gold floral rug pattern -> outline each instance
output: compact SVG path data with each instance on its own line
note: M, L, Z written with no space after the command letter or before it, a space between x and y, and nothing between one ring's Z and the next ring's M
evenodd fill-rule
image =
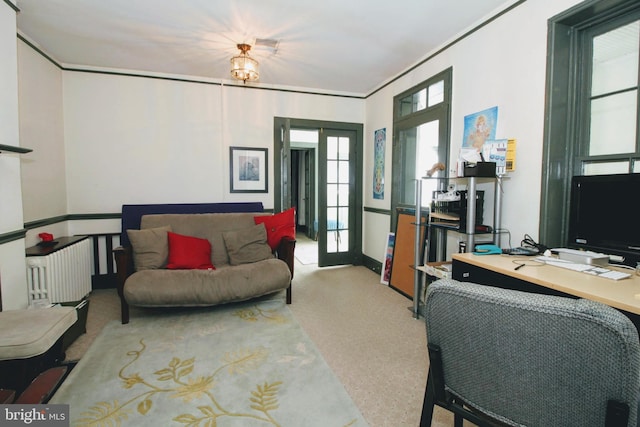
M125 326L115 322L108 324L50 402L70 404L71 425L78 427L101 426L180 426L184 427L313 426L331 427L366 426L366 422L305 332L299 326L281 299L264 299L256 301L204 309L177 310L166 312L151 312Z

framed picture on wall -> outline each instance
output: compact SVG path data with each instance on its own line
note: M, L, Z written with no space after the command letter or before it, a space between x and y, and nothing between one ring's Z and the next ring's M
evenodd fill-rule
M268 148L230 147L230 193L268 193Z

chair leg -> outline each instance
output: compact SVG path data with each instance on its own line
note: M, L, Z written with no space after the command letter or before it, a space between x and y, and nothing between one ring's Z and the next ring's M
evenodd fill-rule
M433 385L431 379L431 374L429 371L426 387L420 423L420 427L431 427L435 403L435 393Z
M121 323L124 324L128 324L130 319L129 304L125 301L124 297L121 297Z

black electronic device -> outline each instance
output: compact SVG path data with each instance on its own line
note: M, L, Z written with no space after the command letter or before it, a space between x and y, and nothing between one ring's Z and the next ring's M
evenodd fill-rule
M463 173L465 177L496 177L496 162L487 162L481 161L483 162L470 163L472 162L465 162L464 165Z
M540 251L534 248L522 247L516 247L512 248L508 248L502 249L502 253L505 254L509 255L528 256L532 256L539 255Z
M567 247L577 249L584 249L624 258L623 264L635 266L640 260L640 223L638 195L640 194L640 174L618 174L612 175L577 176L572 177Z

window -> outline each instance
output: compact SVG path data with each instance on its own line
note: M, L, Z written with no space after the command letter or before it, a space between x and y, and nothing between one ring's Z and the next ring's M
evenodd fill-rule
M424 84L410 90L410 93L399 100L398 116L405 117L413 113L421 111L429 107L432 107L444 102L444 79L440 80L436 79L437 81L423 88Z
M605 22L585 32L583 48L584 80L591 83L584 90L585 105L583 113L578 114L584 118L580 125L588 135L574 172L582 174L623 173L632 172L638 151L637 137L638 119L638 69L640 49L640 17L626 16L622 21ZM630 23L624 23L631 18Z
M396 207L414 207L416 202L416 180L422 178L437 163L442 163L448 166L450 120L449 113L450 107L452 69L447 69L424 82L394 97L393 172L391 201L392 211L392 230L395 229L396 217ZM436 181L423 182L422 191L423 206L428 206L432 192L435 188Z
M540 241L549 246L566 246L570 183L572 175L586 175L620 173L640 173L640 151L638 118L640 37L640 4L635 0L601 0L584 2L549 20L549 49L546 118L542 183L543 187L540 217Z
M318 144L319 138L319 131L316 129L309 130L299 129L290 129L290 140L292 144L297 143L303 143Z

